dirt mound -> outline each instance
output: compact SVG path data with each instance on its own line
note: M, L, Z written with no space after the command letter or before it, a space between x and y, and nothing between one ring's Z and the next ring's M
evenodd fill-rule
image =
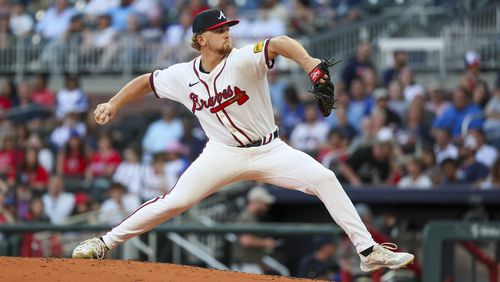
M262 275L256 275L184 266L162 263L139 262L135 261L107 260L56 259L52 258L31 258L9 257L0 257L0 281L22 281L39 282L50 281L93 282L104 281L108 282L115 281L187 281L191 282L204 281L208 282L215 281L229 281L233 282L246 281L272 281L279 282L292 281L296 282L303 281L313 281L311 280L299 279Z

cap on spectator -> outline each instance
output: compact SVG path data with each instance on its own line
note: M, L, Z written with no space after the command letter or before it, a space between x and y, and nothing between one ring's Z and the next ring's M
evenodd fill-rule
M480 58L479 54L475 51L470 50L465 53L464 60L466 68L473 69L478 69L480 64Z
M392 142L394 138L394 134L391 128L385 127L384 127L377 132L377 137L376 135L377 141L377 142L382 143L388 143Z
M387 90L384 88L378 88L373 91L373 96L376 100L383 99L387 99L389 96Z
M80 137L80 135L78 131L76 129L72 128L70 130L69 137L71 138L76 137Z
M200 12L196 15L193 22L192 31L194 33L198 33L217 28L218 27L227 24L231 26L238 24L240 20L227 20L227 19L222 11L215 9L211 9Z
M458 160L451 158L446 158L441 162L440 167L442 168L447 165L450 164L456 167L458 167L459 163Z
M83 20L83 14L82 14L76 13L78 14L73 14L75 15L71 16L70 21L71 23L81 20Z
M176 140L172 140L174 141L169 142L166 147L166 152L178 154L182 154L183 155L188 153L188 148L178 141Z
M255 186L257 187L252 188L249 193L248 192L247 198L249 202L262 202L267 204L271 204L275 202L275 197L268 192L264 187L260 186Z
M317 236L313 237L313 240L312 240L316 247L319 248L327 244L331 244L335 245L337 244L339 240L338 236L332 236L320 235L322 236Z
M110 191L114 189L118 189L124 191L122 192L127 192L127 188L123 185L122 184L117 182L114 182L109 186L108 191Z
M408 87L404 90L405 100L408 102L410 102L414 100L417 96L424 97L425 95L425 91L424 87L419 84L415 84L413 85Z
M465 137L464 142L464 147L470 149L474 150L477 149L477 145L478 146L476 138L473 135L469 134Z
M78 205L84 203L89 203L90 201L90 199L88 195L84 193L76 193L75 198L75 205Z

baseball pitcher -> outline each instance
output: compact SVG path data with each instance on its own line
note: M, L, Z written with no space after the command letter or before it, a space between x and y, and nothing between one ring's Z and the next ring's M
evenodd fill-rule
M334 105L334 87L330 80L328 68L333 63L311 57L298 42L286 36L269 39L239 49L233 47L229 30L230 26L238 24L238 20L228 20L221 11L213 9L199 13L194 19L191 46L202 54L189 62L181 63L137 77L126 85L106 103L99 104L95 111L95 119L98 124L105 124L112 120L123 106L152 92L159 98L167 98L183 104L197 117L209 140L202 153L182 175L169 194L161 195L146 202L133 212L118 225L101 237L84 241L73 251L73 258L103 258L105 253L133 237L146 232L158 225L188 209L223 186L239 181L254 180L315 195L322 201L337 224L346 232L361 257L361 270L370 271L385 267L393 269L404 267L415 259L412 254L394 251L394 244L378 244L373 240L333 172L323 166L308 155L292 148L280 139L274 120L266 74L268 69L273 67L273 59L280 55L295 61L309 74L316 102L323 115L329 115Z

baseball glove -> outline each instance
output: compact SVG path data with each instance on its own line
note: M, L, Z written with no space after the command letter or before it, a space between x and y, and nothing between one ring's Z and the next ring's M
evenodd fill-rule
M328 60L323 60L309 73L309 77L312 85L312 90L308 91L313 94L316 103L323 116L326 117L330 115L332 109L335 109L335 89L330 77L329 71L329 67L333 66L342 61L340 60L333 62L335 58ZM328 77L326 80L324 77L325 73ZM320 82L322 78L325 82Z

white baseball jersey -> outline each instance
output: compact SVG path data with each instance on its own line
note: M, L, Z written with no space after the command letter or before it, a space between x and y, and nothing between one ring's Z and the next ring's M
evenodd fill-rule
M267 47L270 40L266 40L253 45L248 45L240 49L235 48L208 74L201 71L201 56L189 62L174 65L166 69L154 71L150 78L150 83L156 95L161 98L166 98L180 102L193 112L197 117L208 138L232 146L237 146L251 143L262 138L268 138L276 129L266 75L267 69L272 67L273 62L267 58Z

